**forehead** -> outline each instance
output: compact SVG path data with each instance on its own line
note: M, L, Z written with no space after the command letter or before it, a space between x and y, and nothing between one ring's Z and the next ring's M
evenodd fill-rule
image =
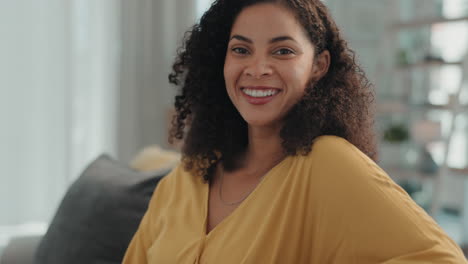
M243 35L254 40L271 39L269 38L280 36L290 36L299 41L308 41L305 31L302 26L296 18L295 14L290 10L278 4L270 3L263 3L247 7L241 11L234 22L231 32L231 36L235 34Z

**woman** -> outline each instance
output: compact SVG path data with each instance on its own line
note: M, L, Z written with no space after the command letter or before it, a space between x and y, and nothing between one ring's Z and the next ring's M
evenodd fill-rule
M458 247L425 212L374 163L375 151L371 109L373 93L365 75L355 63L353 53L347 46L326 8L320 0L217 0L193 28L178 56L169 79L172 84L181 84L182 89L175 102L177 113L173 123L172 139L184 139L182 163L160 182L152 198L148 209L126 253L124 263L335 263L467 263Z

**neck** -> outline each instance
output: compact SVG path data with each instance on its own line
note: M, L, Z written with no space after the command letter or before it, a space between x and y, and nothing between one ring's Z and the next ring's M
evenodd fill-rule
M244 167L248 170L253 170L251 171L259 170L270 169L284 158L283 150L279 133L281 128L280 126L270 127L249 127L248 134L249 143L244 158Z

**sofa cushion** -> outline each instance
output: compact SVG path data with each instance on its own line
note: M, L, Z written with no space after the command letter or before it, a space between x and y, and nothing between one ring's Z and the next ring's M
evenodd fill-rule
M38 247L35 259L35 264L64 264L121 263L128 245L139 224L142 217L147 208L149 200L157 184L162 177L169 172L168 169L145 173L134 170L116 161L104 154L99 157L87 167L80 177L71 185L64 197L44 237Z

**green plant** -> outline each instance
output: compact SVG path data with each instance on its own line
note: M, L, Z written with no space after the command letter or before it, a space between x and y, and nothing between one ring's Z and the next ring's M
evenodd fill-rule
M384 132L384 138L383 136L384 141L386 141L390 143L400 143L406 141L409 137L409 133L407 127L403 124L391 124Z

